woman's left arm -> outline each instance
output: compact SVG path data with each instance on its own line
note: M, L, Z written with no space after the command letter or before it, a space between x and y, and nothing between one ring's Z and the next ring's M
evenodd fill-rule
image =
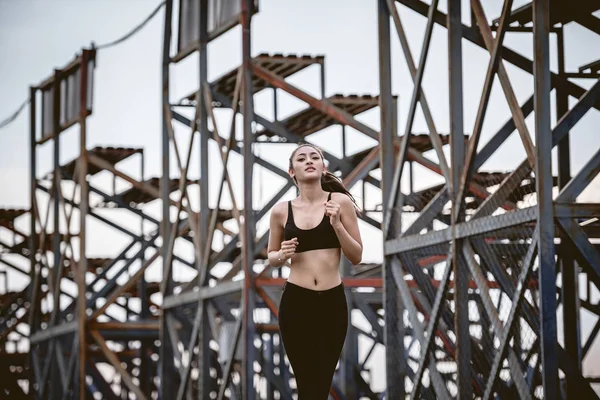
M327 209L331 224L335 231L341 245L342 250L345 256L355 265L359 264L362 260L362 252L363 248L356 213L352 201L344 194L337 194L335 200L332 200L327 203Z

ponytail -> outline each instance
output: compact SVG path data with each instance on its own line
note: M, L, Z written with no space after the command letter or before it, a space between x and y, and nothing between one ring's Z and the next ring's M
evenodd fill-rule
M347 190L340 179L335 175L329 171L326 171L324 175L321 178L321 186L324 191L329 192L333 192L342 193L348 196L354 204L357 213L360 209L355 199L351 193Z

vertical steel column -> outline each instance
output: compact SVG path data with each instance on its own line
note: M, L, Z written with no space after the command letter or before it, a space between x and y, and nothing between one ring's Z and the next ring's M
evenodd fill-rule
M87 165L88 161L86 124L87 114L87 84L89 51L84 49L81 59L80 74L81 80L80 103L80 146L79 169L78 181L80 189L80 205L79 209L80 213L79 252L79 267L76 275L78 291L77 301L78 319L78 349L79 353L78 368L78 376L79 386L78 395L80 399L85 398L86 358L86 351L87 347L86 338L86 322L87 318L86 309L87 298L86 293L87 254L86 247L86 220L89 210L89 189L87 183Z
M409 161L409 181L410 185L409 190L409 194L413 194L414 192L414 163L411 161Z
M38 283L36 278L38 275L37 271L39 267L37 260L37 247L38 245L36 223L37 215L37 203L36 199L37 183L37 179L36 175L37 169L37 156L36 152L37 148L36 137L36 98L37 88L30 86L30 225L29 248L30 252L29 256L30 262L30 285L29 298L30 302L28 319L29 325L30 335L36 332L38 327L38 309L37 305L38 297ZM32 354L36 351L30 345L28 360L29 366L29 393L32 394L36 391L36 382L33 364L35 363L35 359Z
M252 182L254 159L252 151L253 138L252 125L254 117L252 82L251 24L253 1L249 0L241 0L242 52L243 74L242 107L244 135L243 133L244 187L243 230L242 239L242 266L244 273L243 302L243 311L241 316L243 320L243 346L245 358L242 362L242 399L247 400L253 400L257 397L253 382L254 374L253 365L256 358L256 349L254 345L255 327L253 318L254 304L253 255L254 239L253 190Z
M200 39L199 48L199 82L198 111L200 139L200 207L199 232L201 236L203 244L208 238L208 233L210 216L209 201L209 183L208 164L209 166L208 145L209 139L207 106L204 94L205 87L208 86L208 75L207 71L208 65L208 35L207 30L208 16L208 0L201 0L200 12L199 35ZM199 276L202 271L198 271ZM204 266L199 267L204 268Z
M265 374L266 380L265 378L266 400L275 400L274 391L276 386L274 385L272 380L268 377L270 373L272 377L275 378L274 369L275 369L274 356L274 349L273 340L274 336L271 332L268 336L269 339L263 340L264 346L264 359L266 366L270 371ZM271 315L270 319L270 323L277 323Z
M61 258L60 211L60 197L59 195L61 182L60 161L60 140L61 132L60 121L61 95L60 91L63 74L61 70L55 69L53 84L53 114L52 118L53 128L53 171L52 210L53 230L52 234L53 250L53 270L48 264L48 279L50 279L50 274L55 274L53 279L55 287L54 292L49 288L48 292L53 294L53 311L48 322L48 327L56 326L58 319L58 313L54 312L54 309L59 307L61 271L62 272ZM58 340L53 337L48 340L48 354L45 356L49 358L50 368L49 381L44 386L49 388L48 395L50 398L54 398L59 384L58 367L56 364L56 348L52 342ZM77 381L80 386L83 382L77 373ZM78 324L82 314L78 312L77 318Z
M392 184L394 177L394 152L393 139L395 135L394 104L391 88L391 56L390 33L390 12L385 0L378 0L379 75L380 95L379 101L381 125L379 137L380 145L380 164L382 172L381 186L383 203L383 220L400 219L400 216L390 215L396 212L393 208L395 200L391 198ZM384 334L387 399L397 399L405 397L405 372L403 322L403 315L397 288L394 282L391 270L391 257L384 257L382 268L384 292L383 297L385 328ZM383 225L384 240L392 239L400 227L391 222L388 229ZM390 200L392 204L384 204Z
M170 141L167 126L170 122L165 114L165 107L170 107L169 100L169 75L171 31L173 0L166 0L163 42L162 69L162 105L161 109L162 123L162 174L160 184L161 188L162 210L161 233L162 239L161 254L163 262L163 278L164 284L163 298L167 297L172 292L172 271L168 263L168 248L170 229L170 218L169 213L170 209L169 194L170 166ZM160 322L160 333L159 369L158 373L160 381L159 398L164 400L172 398L177 389L173 378L179 376L174 364L172 344L169 337L167 326L168 322L164 314L166 310L162 310Z
M139 379L141 391L149 398L151 398L152 384L152 380L153 374L151 368L151 362L149 354L152 347L152 340L143 337L140 341L139 355L140 359ZM147 282L144 273L140 279L139 285L140 309L140 319L144 321L148 320L150 316L149 304L147 292ZM140 153L140 181L145 182L145 157L143 148ZM145 240L144 217L140 215L140 237ZM140 253L140 264L144 265L146 258L146 248Z
M581 374L581 338L579 312L578 270L574 260L570 241L564 234L561 240L560 262L562 281L563 322L565 349L578 373ZM558 144L558 180L559 190L562 190L571 178L570 163L570 145L569 132L564 137ZM562 87L558 86L555 90L556 98L556 112L557 120L569 111L568 101L568 94L563 91ZM563 27L557 30L558 74L564 77L565 70L564 37ZM566 381L566 398L574 398L579 390L577 380L567 374L565 377Z
M205 102L204 89L209 85L208 74L208 0L200 0L199 36L200 40L199 47L199 89L198 104L200 157L200 211L198 232L201 238L200 242L203 248L196 250L198 276L205 276L204 282L199 280L198 285L202 287L207 284L209 273L202 274L202 269L208 269L208 265L202 265L202 260L210 259L203 254L203 249L210 251L211 246L207 242L210 237L209 231L210 217L209 194L209 154L208 147L209 143L208 116L207 107L213 107ZM198 341L199 350L198 357L199 374L198 381L199 386L198 399L208 398L210 391L210 366L211 362L210 351L210 343L211 335L208 318L207 300L202 300L201 305L201 317ZM195 131L190 133L194 135Z
M455 314L454 320L456 340L457 384L458 389L457 398L464 399L471 399L473 394L471 380L471 342L470 333L468 287L469 275L467 267L460 256L462 241L456 239L455 232L456 225L463 217L463 203L459 198L460 183L464 168L465 156L465 149L463 115L463 105L462 46L461 1L448 1L447 25L448 33L450 130L451 162L451 183L452 187L451 196L453 202L452 213L452 253L455 285L454 290Z
M278 103L277 88L273 86L273 121L276 122L278 121Z
M342 158L344 158L344 160L347 156L347 140L346 129L346 125L342 125Z
M324 59L321 59L320 64L320 81L321 99L325 99L325 93L326 88L325 83L326 79L325 72L325 64Z
M551 109L550 98L551 84L550 80L551 76L549 61L549 12L550 0L533 0L534 72L535 91L534 96L536 147L536 181L537 201L538 245L540 305L541 369L544 392L543 397L547 400L559 399L558 381L557 328L556 308L557 309L554 235L555 231L552 192L553 181L552 174L552 160Z

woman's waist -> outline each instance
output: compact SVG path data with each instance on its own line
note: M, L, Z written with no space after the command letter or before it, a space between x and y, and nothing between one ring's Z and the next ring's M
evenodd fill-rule
M331 297L339 297L340 295L345 298L344 291L344 286L339 275L337 280L330 283L322 282L322 285L315 285L308 282L304 282L301 280L294 281L291 275L284 285L284 293L292 292L299 295L308 297L306 298L325 299Z
M332 267L326 268L320 267L304 267L292 266L290 274L288 278L288 282L313 290L326 290L334 287L340 285L342 281L337 267Z

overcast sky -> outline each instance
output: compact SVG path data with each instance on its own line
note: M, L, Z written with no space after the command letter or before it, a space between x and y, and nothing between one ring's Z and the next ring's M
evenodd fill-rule
M67 63L84 47L109 42L120 37L145 18L160 2L155 0L23 0L0 0L0 119L6 118L27 97L29 86L38 84ZM260 13L253 19L252 54L270 53L326 55L326 96L338 93L378 95L379 91L377 25L377 4L375 0L296 1L260 0ZM160 66L164 14L162 10L143 30L123 44L98 52L95 76L93 115L88 119L88 146L116 146L144 148L146 156L146 179L161 173ZM28 108L0 135L0 207L28 207L29 151ZM439 132L448 133L447 31L435 25L423 86ZM464 61L465 130L469 135L473 126L489 57L486 52L464 41ZM600 147L600 113L592 110L573 131L571 148L573 172L579 170ZM576 71L579 66L598 59L600 44L596 35L571 23L566 30L566 70ZM241 60L240 29L236 28L209 45L209 76L211 80L236 67ZM403 132L413 85L392 24L393 93L399 96L398 131ZM198 88L197 56L193 55L172 68L171 100L176 100ZM526 157L518 135L514 133L484 167L488 172L513 170ZM496 78L482 136L483 144L505 123L510 113L500 85ZM90 256L113 256L125 237L90 221L96 239L89 239ZM399 5L400 13L414 57L418 61L426 19ZM281 188L284 181L257 167L255 193L256 204L261 204ZM533 92L533 77L505 62L517 99L522 104ZM366 245L364 261L381 261L381 234L362 223L361 228ZM256 154L285 169L291 147L272 145L256 147ZM341 156L340 128L334 127L314 136L314 142L336 155ZM289 81L317 97L319 93L318 69L312 66ZM506 45L532 58L532 38L530 34L510 33L505 38ZM65 133L61 161L66 162L77 154L77 131L75 127ZM296 112L306 105L281 92L279 118ZM256 95L256 112L268 117L272 116L271 91ZM349 153L372 146L374 142L349 129ZM40 149L38 177L50 171L52 148L48 144ZM440 178L429 172L417 169L416 190L441 182ZM483 0L489 21L501 13L501 1ZM109 211L102 214L135 225L130 229L137 230L138 222L123 212ZM376 130L379 126L379 112L374 110L358 117ZM139 178L139 159L134 158L118 167ZM230 116L226 110L217 113L221 134L227 132ZM413 132L427 132L425 121L418 107ZM106 173L95 178L98 186L108 190L112 186ZM371 208L380 203L376 190L366 194ZM551 67L556 70L555 40L551 37ZM241 201L241 173L233 176L238 197ZM469 22L468 1L463 0L463 22ZM241 172L241 161L233 156L231 170ZM188 136L184 127L175 126L182 143ZM161 208L155 203L147 211L158 217ZM581 199L598 199L597 193L591 189ZM210 165L220 172L219 157L213 157ZM198 177L198 162L192 163L191 176ZM593 82L578 80L578 84L587 88ZM534 133L531 117L527 121L532 137ZM18 286L25 282L15 276L13 282ZM445 12L447 1L441 1L440 9ZM513 9L526 2L516 0ZM284 199L293 198L291 190ZM213 188L217 180L216 176L211 182ZM360 195L359 187L352 192Z

